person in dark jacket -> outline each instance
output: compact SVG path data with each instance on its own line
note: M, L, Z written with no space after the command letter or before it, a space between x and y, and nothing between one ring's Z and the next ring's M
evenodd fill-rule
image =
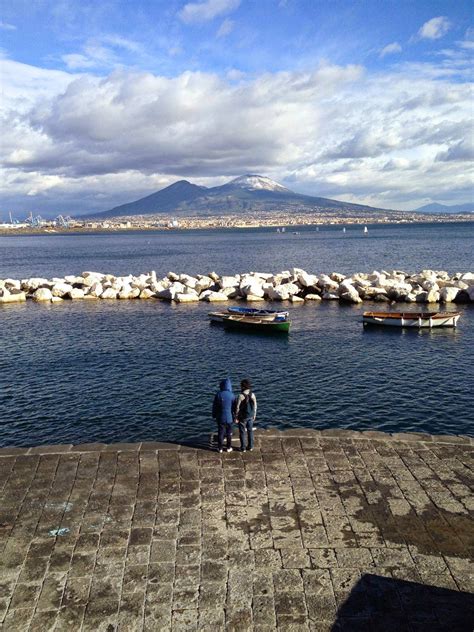
M235 418L239 428L241 451L252 451L254 446L254 425L257 412L257 400L255 395L251 389L251 382L247 379L241 380L241 392L236 400L235 409Z
M235 401L235 396L232 391L231 381L228 377L220 382L220 391L214 396L212 415L217 422L218 426L218 451L223 453L224 445L224 438L226 438L226 452L232 452L232 435Z

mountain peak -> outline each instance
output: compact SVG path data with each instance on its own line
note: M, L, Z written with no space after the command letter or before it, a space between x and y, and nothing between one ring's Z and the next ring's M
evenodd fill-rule
M233 179L229 184L229 185L249 190L261 190L283 192L289 192L289 190L271 179L257 174L246 174Z

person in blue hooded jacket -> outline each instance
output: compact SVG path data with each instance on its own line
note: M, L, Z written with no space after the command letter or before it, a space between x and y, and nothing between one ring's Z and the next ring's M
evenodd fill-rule
M228 377L220 382L220 390L214 397L212 413L213 418L216 419L218 426L218 451L223 453L224 445L224 438L226 438L226 448L227 452L232 452L232 436L235 401L235 396L232 391L231 381Z

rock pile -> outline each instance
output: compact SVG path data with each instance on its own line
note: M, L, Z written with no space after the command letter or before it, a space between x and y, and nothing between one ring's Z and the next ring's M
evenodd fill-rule
M164 278L158 279L154 271L148 274L120 276L87 271L78 276L67 276L61 278L0 279L0 303L10 303L32 299L36 301L59 302L64 300L121 299L161 299L180 303L199 301L217 302L232 299L244 299L250 303L266 300L300 302L306 301L335 300L350 303L360 303L365 300L381 302L440 303L465 303L474 302L474 272L458 273L451 276L445 271L424 270L416 274L409 274L402 271L359 273L348 276L335 272L328 274L311 274L299 268L292 268L276 274L251 272L229 276L221 276L215 273L194 276L169 272Z

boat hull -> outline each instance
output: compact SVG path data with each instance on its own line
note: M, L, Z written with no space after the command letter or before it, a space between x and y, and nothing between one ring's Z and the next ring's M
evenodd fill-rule
M419 313L411 312L402 313L364 312L362 319L363 325L370 325L394 327L405 328L419 328L456 327L460 316L459 312L445 313Z
M247 317L258 318L262 320L274 321L275 320L282 321L288 319L289 315L288 311L281 311L260 309L240 307L227 307L227 312L233 315L245 316Z
M220 312L211 312L209 315L210 321L222 324L230 329L244 329L265 332L277 332L288 333L290 329L291 320L266 320L253 317L246 317Z

